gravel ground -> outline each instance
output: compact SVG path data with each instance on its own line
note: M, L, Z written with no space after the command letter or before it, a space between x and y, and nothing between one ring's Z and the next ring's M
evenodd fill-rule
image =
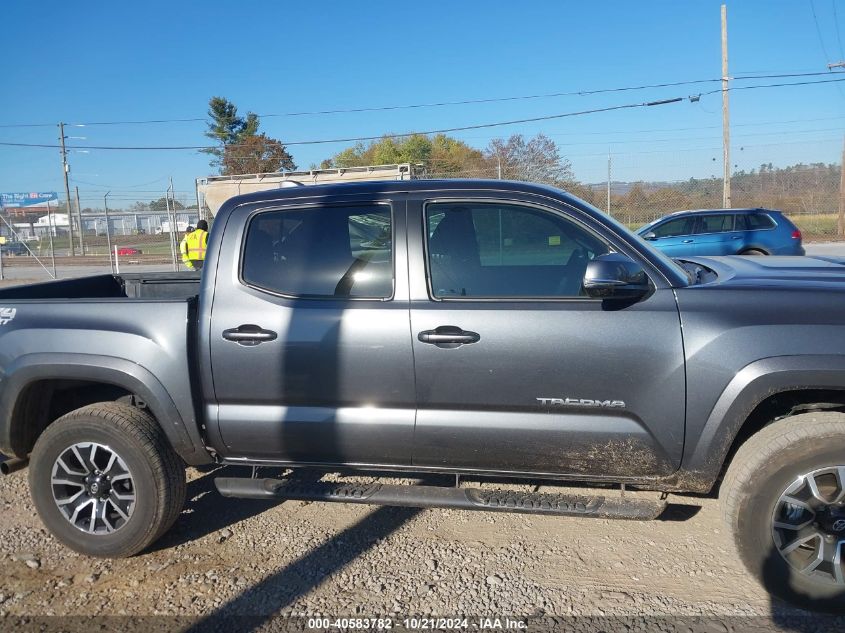
M675 505L662 521L632 522L442 510L422 510L319 503L224 500L214 490L212 480L219 472L189 469L189 501L175 526L150 552L125 560L93 560L65 549L44 530L29 498L25 471L1 478L0 608L0 627L20 616L165 615L212 619L228 616L257 616L259 620L280 614L375 617L438 616L702 616L719 631L748 630L748 623L764 620L740 616L796 617L800 612L775 604L735 560L715 499L671 497Z

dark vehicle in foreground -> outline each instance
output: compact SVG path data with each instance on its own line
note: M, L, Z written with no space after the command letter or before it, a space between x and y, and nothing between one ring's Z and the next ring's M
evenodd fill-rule
M638 234L670 257L697 256L750 255L783 255L804 256L801 231L780 211L758 208L748 209L725 209L690 211L679 211L659 219L639 229Z
M14 459L1 465L7 472L28 464L32 498L47 528L70 548L94 556L128 556L147 548L175 522L185 499L185 463L292 468L294 475L265 478L220 475L215 482L223 496L306 500L652 520L666 509L668 492L719 493L743 563L776 595L813 609L842 610L845 593L845 258L728 257L670 260L598 210L554 188L503 181L407 181L294 187L236 197L223 206L213 223L202 278L196 273L108 275L0 290L0 450ZM421 476L425 485L315 481L295 473L314 468L349 474L357 470ZM514 492L513 480L544 486L539 492Z

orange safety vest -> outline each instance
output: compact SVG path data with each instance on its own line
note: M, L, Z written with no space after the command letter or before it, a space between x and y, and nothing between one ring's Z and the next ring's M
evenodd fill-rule
M187 255L187 259L192 260L204 260L206 256L208 233L201 229L196 229L191 233L186 235L184 239L187 251L182 254Z

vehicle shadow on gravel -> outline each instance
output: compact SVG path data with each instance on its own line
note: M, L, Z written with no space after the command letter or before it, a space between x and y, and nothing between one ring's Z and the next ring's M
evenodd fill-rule
M214 479L220 475L250 477L251 468L232 466L225 467L215 466L207 469L204 475L188 483L185 507L173 527L146 552L150 553L165 550L193 541L260 514L282 503L281 499L260 500L252 499L228 499L224 502L214 484Z
M185 630L185 633L207 633L213 631L249 631L257 629L319 585L325 578L337 573L381 540L386 538L406 524L422 511L417 508L380 507L326 541L289 565L250 587L239 595L203 617Z

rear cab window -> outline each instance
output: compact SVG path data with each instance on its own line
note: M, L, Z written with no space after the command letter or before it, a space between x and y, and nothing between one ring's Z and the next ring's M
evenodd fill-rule
M381 204L368 205L334 206L264 211L256 214L249 220L241 261L241 279L246 285L272 293L290 297L329 298L390 299L393 295L394 279L392 215L389 206Z

